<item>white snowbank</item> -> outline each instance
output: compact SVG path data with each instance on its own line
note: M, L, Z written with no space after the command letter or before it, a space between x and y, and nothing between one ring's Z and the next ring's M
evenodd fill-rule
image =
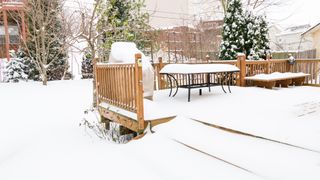
M124 145L117 145L88 136L79 125L83 116L83 111L91 105L92 99L92 80L82 80L78 81L69 81L49 82L49 86L42 86L40 82L16 83L0 84L0 180L16 180L27 179L38 180L75 179L79 180L92 179L163 179L172 180L183 179L187 180L238 179L268 179L281 180L285 179L296 180L306 179L311 180L320 180L320 154L276 143L221 131L190 120L189 117L231 128L320 151L320 89L313 87L295 87L270 90L259 88L248 88L232 87L232 94L224 94L219 87L213 87L211 94L204 89L203 95L199 96L197 91L192 91L192 103L187 103L186 92L183 88L174 98L169 98L167 90L156 92L154 99L158 109L171 110L178 114L177 118L168 123L160 125L153 129L156 133L147 135L141 139ZM176 140L204 152L197 151L175 141ZM252 172L243 171L239 166ZM231 165L222 160L235 164Z
M178 74L182 74L201 73L211 73L228 72L239 71L239 68L233 65L223 64L168 64L161 69L160 73Z

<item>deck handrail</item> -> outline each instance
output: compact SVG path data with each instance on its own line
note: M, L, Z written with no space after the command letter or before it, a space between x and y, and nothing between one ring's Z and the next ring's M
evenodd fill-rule
M98 63L94 63L95 82L96 86L97 105L103 102L111 105L137 114L136 120L138 121L138 130L143 130L145 125L144 118L143 95L142 73L141 54L135 54L135 64L116 64Z

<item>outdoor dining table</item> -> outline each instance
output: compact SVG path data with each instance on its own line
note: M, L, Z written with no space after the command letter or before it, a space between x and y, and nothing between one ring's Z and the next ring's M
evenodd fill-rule
M171 96L174 97L177 93L179 88L184 88L188 89L188 102L190 102L191 89L196 88L208 87L211 93L211 86L221 85L222 90L227 93L224 88L224 81L227 84L229 92L231 93L230 85L231 85L233 78L233 74L239 72L239 68L233 65L225 64L169 64L160 69L160 74L167 76L169 83L170 90L169 97ZM205 74L207 79L201 83L196 82L193 77L199 74ZM180 85L175 75L183 75L187 76L186 82L181 84ZM220 74L220 81L216 82L211 82L211 74ZM176 92L172 95L173 87L174 86L173 81L176 85ZM200 96L202 93L201 88L199 92Z

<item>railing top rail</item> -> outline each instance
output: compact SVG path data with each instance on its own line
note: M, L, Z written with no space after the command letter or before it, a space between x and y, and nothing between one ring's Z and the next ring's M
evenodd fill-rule
M127 66L133 66L136 64L132 63L121 63L117 64L119 63L115 64L111 63L106 63L98 62L96 65L96 67L112 67Z

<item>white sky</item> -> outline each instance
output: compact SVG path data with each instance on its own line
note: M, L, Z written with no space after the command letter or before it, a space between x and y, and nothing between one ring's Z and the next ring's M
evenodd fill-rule
M285 3L279 7L273 6L270 8L266 9L264 13L266 14L269 20L270 24L274 24L275 23L283 27L286 27L296 25L309 24L314 25L320 22L320 0L281 0ZM66 0L68 5L72 7L74 2L81 1L88 5L92 3L92 0ZM202 1L204 0L188 0L192 8L201 8L199 4L196 5L192 3ZM207 7L204 11L212 11L212 7ZM206 1L209 2L220 3L216 0ZM173 12L168 12L167 16L171 16ZM218 10L222 12L222 9ZM198 10L192 10L194 12ZM155 0L149 0L152 1L157 1ZM170 6L170 4L167 5ZM161 15L164 16L166 15Z
M284 27L295 25L308 24L308 23L312 25L319 23L320 23L320 0L284 0L285 4L277 8L273 7L266 10L266 14L270 20L271 24L273 22L280 25Z

